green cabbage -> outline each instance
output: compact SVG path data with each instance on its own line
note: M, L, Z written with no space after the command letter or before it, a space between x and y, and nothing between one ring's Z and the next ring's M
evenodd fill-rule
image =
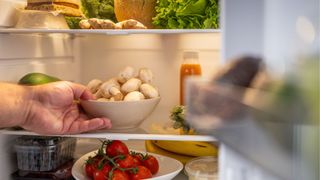
M105 19L109 19L115 22L116 22L116 20L114 10L114 0L81 0L82 8L83 13L84 13L87 18L94 18Z
M157 28L174 29L215 29L219 28L219 7L218 0L157 0L156 11L156 15L153 19L153 23Z

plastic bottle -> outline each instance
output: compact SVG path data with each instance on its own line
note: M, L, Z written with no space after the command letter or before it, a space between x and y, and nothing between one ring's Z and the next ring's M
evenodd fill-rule
M200 63L199 62L199 53L195 51L187 51L183 53L183 61L180 68L180 104L183 105L184 105L185 93L185 79L190 76L201 76L202 72Z

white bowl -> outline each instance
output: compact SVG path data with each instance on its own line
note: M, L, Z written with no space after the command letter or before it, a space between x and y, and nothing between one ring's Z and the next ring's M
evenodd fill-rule
M148 151L148 154L152 155L158 160L159 164L159 170L157 174L153 175L153 177L148 179L149 180L170 180L177 176L179 173L183 168L183 164L175 159L168 157L156 154L150 153ZM91 157L95 155L97 151L93 151L84 155L76 161L72 168L72 173L73 177L77 180L89 180L91 179L86 176L84 164L90 155ZM139 152L145 154L146 154L146 152L138 151L134 150L132 151Z
M133 129L138 127L153 111L159 102L160 101L160 97L156 98L137 101L122 101L106 102L94 101L96 100L82 101L80 102L85 112L89 115L93 117L106 117L110 119L112 123L112 130L120 130Z

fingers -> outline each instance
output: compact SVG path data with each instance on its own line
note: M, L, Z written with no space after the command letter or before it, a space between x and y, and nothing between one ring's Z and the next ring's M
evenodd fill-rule
M75 121L71 124L68 132L64 132L67 134L74 134L79 133L96 130L101 129L110 129L112 125L110 120L106 118L97 118L86 120L79 117L79 119Z
M95 96L84 86L79 84L68 82L67 82L69 87L72 89L74 95L74 99L81 99L86 100L95 99Z

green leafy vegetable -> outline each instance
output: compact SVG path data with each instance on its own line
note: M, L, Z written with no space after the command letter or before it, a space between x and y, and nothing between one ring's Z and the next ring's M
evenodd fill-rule
M215 29L219 28L219 7L218 0L157 0L156 11L157 15L153 19L153 23L156 27L160 28L171 29Z
M115 22L116 22L116 19L114 11L114 0L81 0L82 6L82 10L86 17L89 18L90 18L109 19Z
M79 22L84 18L80 17L73 17L65 16L66 21L70 29L81 29L79 25Z
M190 127L185 121L185 114L186 110L184 106L179 105L175 107L174 107L171 112L170 119L174 121L173 127L176 129L182 128L185 133L188 133L190 129Z

